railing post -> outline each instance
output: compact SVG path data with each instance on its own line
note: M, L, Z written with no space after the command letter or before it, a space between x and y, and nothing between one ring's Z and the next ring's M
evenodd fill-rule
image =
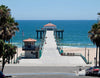
M37 40L38 38L38 30L37 32Z
M58 32L58 37L60 40L60 32Z
M63 40L63 32L60 33L62 33L62 37L61 37Z
M40 32L40 39L42 39L42 32Z

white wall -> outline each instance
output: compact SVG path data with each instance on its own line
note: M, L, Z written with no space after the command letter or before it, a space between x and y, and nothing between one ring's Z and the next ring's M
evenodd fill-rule
M34 58L36 56L31 53L33 51L25 51L25 57L28 58Z

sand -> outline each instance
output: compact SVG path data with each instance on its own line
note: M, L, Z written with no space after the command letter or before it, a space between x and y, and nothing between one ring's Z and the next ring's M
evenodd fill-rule
M85 48L78 48L74 47L71 47L67 48L62 48L65 54L66 53L81 53L84 57L85 55ZM96 56L96 48L86 48L86 58L88 61L88 50L89 52L89 61L92 62L93 65L95 63L94 59ZM98 53L98 55L99 55L99 54Z

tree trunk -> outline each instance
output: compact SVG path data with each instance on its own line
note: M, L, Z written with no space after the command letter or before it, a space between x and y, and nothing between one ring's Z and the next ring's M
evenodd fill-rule
M98 51L98 47L96 47L96 62L95 66L97 66L97 59Z
M99 67L100 65L100 45L99 47Z
M8 59L8 64L10 64L10 56Z
M3 72L5 64L5 60L6 59L2 58L3 62L2 60L2 70L1 71Z
M5 43L6 39L5 40L6 33L5 35L6 31L6 27L4 27L4 39L3 39Z

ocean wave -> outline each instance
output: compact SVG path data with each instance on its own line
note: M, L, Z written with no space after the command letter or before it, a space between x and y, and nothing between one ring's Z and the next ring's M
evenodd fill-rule
M19 45L23 43L20 42L14 42L10 44L16 45Z
M93 44L89 44L77 43L61 43L58 45L63 46L95 46Z

